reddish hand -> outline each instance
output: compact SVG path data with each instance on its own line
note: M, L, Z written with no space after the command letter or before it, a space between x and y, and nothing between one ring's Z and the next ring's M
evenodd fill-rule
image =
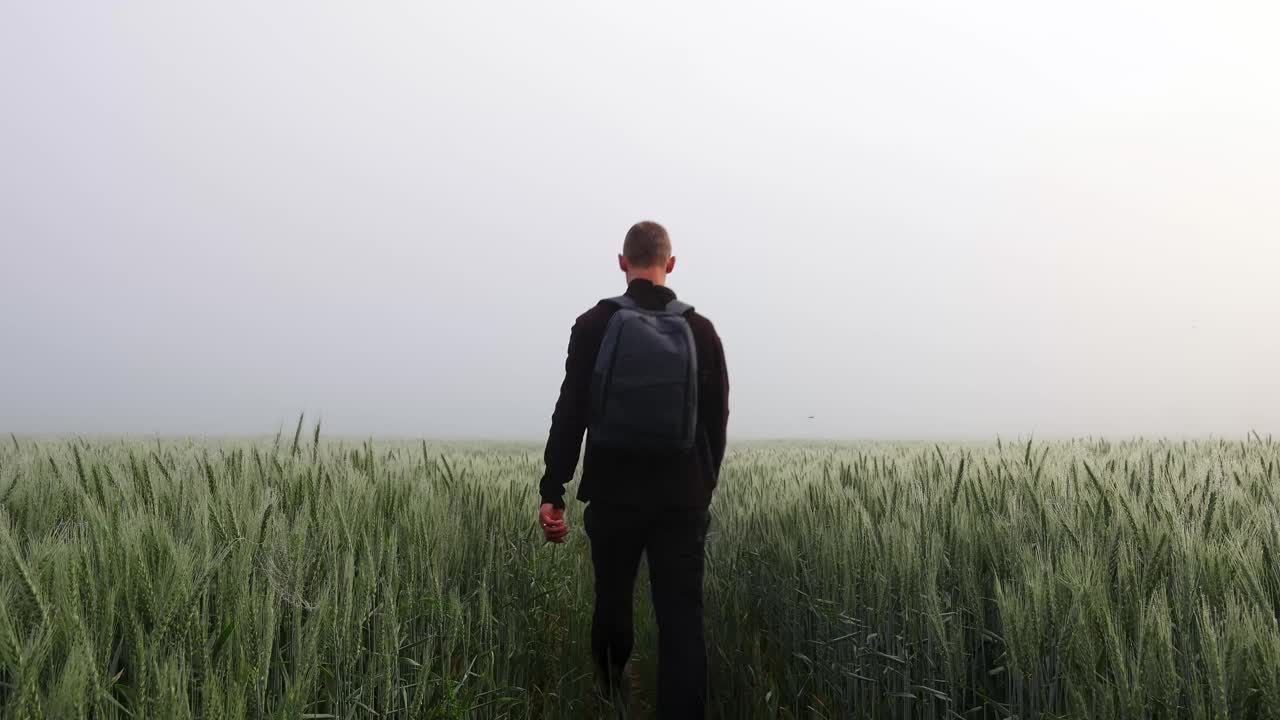
M564 510L556 508L549 503L543 503L540 509L539 522L544 534L545 541L553 543L563 543L569 531L564 518Z

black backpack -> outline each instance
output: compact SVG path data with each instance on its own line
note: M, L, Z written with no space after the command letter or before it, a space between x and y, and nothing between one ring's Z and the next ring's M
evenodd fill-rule
M640 308L633 299L624 295L604 301L618 306L607 327L594 367L592 382L592 405L589 441L595 445L622 450L678 452L690 449L694 443L697 414L697 356L693 333L684 315L693 309L690 305L672 300L662 311Z

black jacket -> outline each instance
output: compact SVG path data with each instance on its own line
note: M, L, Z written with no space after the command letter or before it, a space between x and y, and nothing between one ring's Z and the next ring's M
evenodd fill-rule
M686 507L705 508L710 502L725 452L729 388L722 344L711 322L694 311L686 315L695 339L698 367L698 419L694 446L688 452L672 456L658 456L593 446L588 435L578 500L639 507ZM566 364L566 373L555 408L545 452L546 471L539 486L542 500L563 508L565 484L572 479L590 419L590 388L594 364L609 321L617 307L603 301L577 318L570 335ZM676 296L671 290L644 280L634 280L625 293L644 308L661 309Z

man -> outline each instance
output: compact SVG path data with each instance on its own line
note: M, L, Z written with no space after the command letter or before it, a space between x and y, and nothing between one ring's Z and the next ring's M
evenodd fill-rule
M630 690L626 665L633 647L633 588L642 551L647 557L659 635L658 710L664 720L704 717L707 663L703 629L704 546L709 522L709 506L725 452L728 411L728 381L721 341L710 321L679 301L665 283L676 262L666 230L655 222L639 222L628 231L618 263L628 282L625 296L601 302L576 319L569 341L566 369L545 452L546 471L541 481L540 521L547 541L562 543L568 532L563 513L565 485L575 472L584 432L588 434L578 499L589 503L583 516L595 573L595 604L592 628L592 649L602 689L623 707Z

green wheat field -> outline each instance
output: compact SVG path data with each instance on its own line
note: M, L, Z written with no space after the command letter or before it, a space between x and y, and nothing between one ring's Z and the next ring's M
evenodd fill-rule
M332 439L299 424L296 434L247 440L7 438L0 450L0 717L13 718L573 718L601 716L588 660L591 593L589 546L580 528L581 504L569 505L573 532L566 546L543 545L535 527L541 449L532 445ZM1243 718L1280 716L1280 502L1280 444L1255 434L1236 441L1091 440L976 444L738 444L730 449L713 509L706 579L711 718ZM637 601L636 715L647 718L654 703L656 633L643 570Z

